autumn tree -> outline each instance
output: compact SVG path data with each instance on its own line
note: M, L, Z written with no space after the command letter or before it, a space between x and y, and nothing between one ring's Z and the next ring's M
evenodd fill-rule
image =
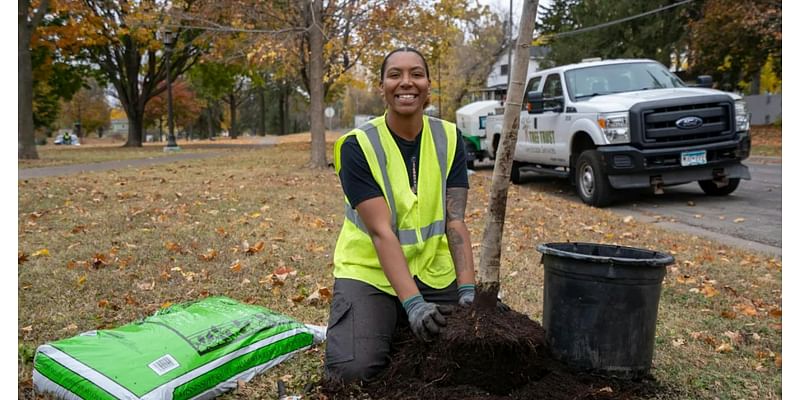
M183 130L190 129L197 121L204 104L200 97L196 95L186 80L180 79L172 84L173 110L173 114L174 122L178 130ZM150 100L145 109L145 113L144 122L146 127L153 126L157 126L159 130L159 140L163 131L163 126L168 116L167 95L165 91Z
M110 124L111 109L107 102L104 88L99 85L96 81L91 81L87 87L83 88L79 91L69 100L63 102L61 106L60 121L62 126L71 126L75 123L79 123L81 127L81 134L86 135L104 128Z
M672 0L658 0L645 2L636 0L603 1L595 0L553 0L549 6L543 6L541 21L536 27L539 34L551 48L542 65L546 67L573 63L589 57L614 58L650 58L669 66L673 57L685 50L684 41L687 34L687 10L691 9L692 4L669 8L652 14L640 15L672 4Z
M31 54L30 49L32 33L41 22L48 8L49 0L40 0L38 5L32 6L30 0L18 0L18 159L38 159L38 154L36 149L33 119L33 84Z
M98 66L117 93L117 97L129 120L128 137L124 147L138 147L142 145L145 106L150 99L167 89L162 83L169 72L174 80L194 64L201 53L200 30L180 28L180 21L170 19L178 11L195 10L203 5L202 1L188 0L166 3L157 2L153 0L138 2L99 0L83 0L79 7L74 8L75 18L84 22L87 28L83 56ZM160 29L176 26L173 31L177 36L177 41L171 54L170 71L166 70L164 46L156 34Z
M708 0L704 4L700 13L689 24L690 34L690 50L691 70L696 74L710 74L724 89L733 90L737 88L744 89L739 82L753 82L751 93L758 94L759 90L760 72L770 58L775 60L770 67L777 67L775 73L781 77L782 39L782 5L781 1L761 0Z

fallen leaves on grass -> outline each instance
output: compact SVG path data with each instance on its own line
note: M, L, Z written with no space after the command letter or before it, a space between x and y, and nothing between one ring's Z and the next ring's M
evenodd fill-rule
M22 251L18 251L18 265L21 265L27 261L28 261L28 255Z

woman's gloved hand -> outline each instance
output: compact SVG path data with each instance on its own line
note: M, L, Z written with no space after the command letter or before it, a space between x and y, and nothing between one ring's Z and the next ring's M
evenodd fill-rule
M460 306L471 306L474 300L475 290L475 284L463 284L458 286L458 302Z
M458 302L460 306L471 306L474 301L475 291L475 284L463 284L458 286ZM501 312L505 312L511 310L508 306L502 302L498 296L497 303L497 310Z
M426 302L419 293L403 301L403 306L406 311L411 329L417 338L427 342L432 341L439 333L441 329L447 324L444 315L449 314L451 310L446 307L440 307L433 303Z

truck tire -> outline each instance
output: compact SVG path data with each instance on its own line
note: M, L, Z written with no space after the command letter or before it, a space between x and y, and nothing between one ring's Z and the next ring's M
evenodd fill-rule
M475 161L477 157L477 151L475 147L472 143L466 143L465 146L466 158L467 168L471 170L475 170Z
M603 171L600 161L600 155L598 151L594 150L586 150L581 153L576 162L574 178L578 195L584 203L597 207L602 207L610 204L613 189L610 185L608 178Z
M520 168L523 164L519 162L515 161L512 161L512 164L510 174L510 181L514 184L520 184L521 182L521 175Z
M697 181L700 187L706 195L715 196L724 196L734 192L737 188L740 182L740 178L730 178L727 185L719 187L711 180Z

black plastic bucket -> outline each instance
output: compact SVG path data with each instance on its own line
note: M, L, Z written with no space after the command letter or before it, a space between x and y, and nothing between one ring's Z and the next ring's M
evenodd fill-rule
M662 282L667 266L675 261L669 254L629 247L575 242L542 244L536 249L543 254L544 274L543 325L546 332L546 341L554 357L574 368L628 379L641 377L647 374L652 362L658 306Z

